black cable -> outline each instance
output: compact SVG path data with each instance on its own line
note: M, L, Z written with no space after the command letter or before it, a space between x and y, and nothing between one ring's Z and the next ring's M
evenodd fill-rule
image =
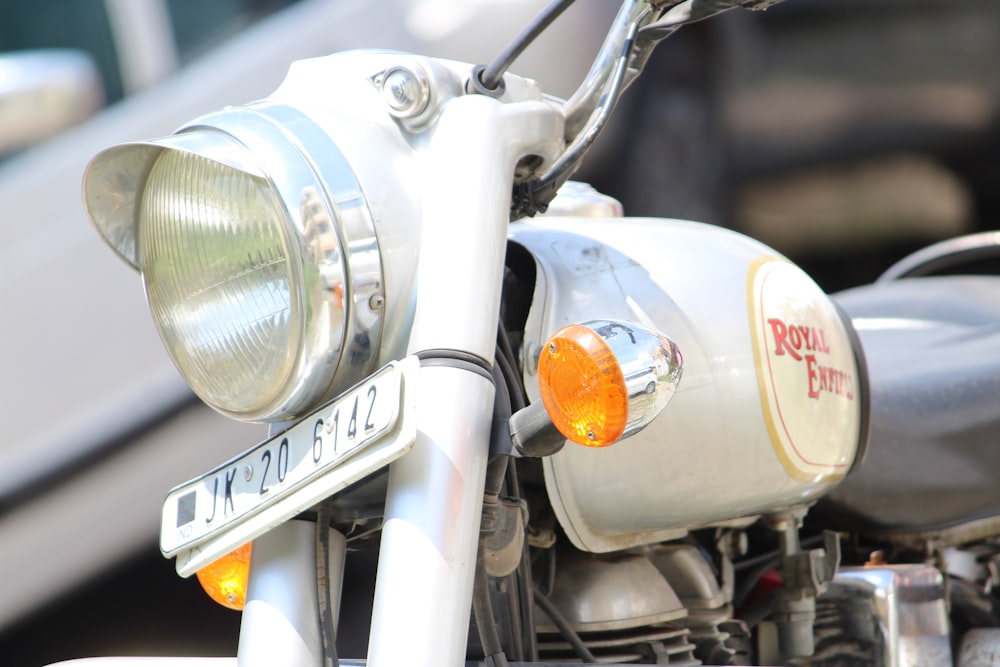
M781 552L777 550L772 550L753 557L745 558L737 561L733 561L733 565L734 571L738 573L744 571L749 570L763 563L773 561L780 558Z
M576 0L555 0L538 15L533 20L482 72L480 76L480 83L488 90L495 90L500 86L502 78L513 62L518 58L525 48L529 45L566 9Z
M545 613L557 628L580 659L586 663L595 663L596 659L565 617L558 610L549 599L536 589L534 598L536 603Z
M525 661L525 639L526 635L523 623L524 617L522 611L524 604L524 599L520 597L519 572L517 568L513 572L504 577L504 589L503 600L506 604L506 614L510 621L510 630L509 634L510 644L507 648L509 654L509 659L519 662Z
M778 569L781 564L781 556L774 556L769 560L762 561L753 568L743 577L739 581L734 588L733 603L736 609L742 608L759 581L767 572Z
M769 617L775 609L776 593L772 591L745 608L739 615L739 620L741 620L751 629L755 628L758 624Z
M546 558L546 595L551 594L555 587L555 581L557 569L557 560L555 547L553 546L545 550Z
M317 511L316 530L316 558L318 605L324 663L325 667L339 667L339 661L336 648L335 631L333 625L331 595L329 577L330 559L329 536L330 524L332 516L329 509L321 505Z
M534 614L532 573L529 548L526 538L523 544L521 561L513 574L517 593L517 608L520 629L519 637L516 660L538 661L538 653ZM514 352L504 325L500 321L498 329L495 371L499 370L500 378L496 382L498 395L501 388L505 389L509 415L510 410L518 410L526 406L524 391L520 377L515 370ZM511 456L507 461L505 482L507 494L520 498L524 497L517 469L517 460Z
M490 438L490 459L487 466L487 472L484 485L484 503L487 498L496 498L503 490L509 468L509 454L512 448L509 423L511 415L511 409L508 383L503 374L500 361L501 355L498 349L496 356L497 361L494 365L492 372L495 387L495 391Z
M521 487L517 470L516 459L512 456L508 461L507 479L510 487L508 493L509 495L513 495L518 498L524 498L523 490Z
M513 362L515 355L509 339L509 335L501 318L498 324L498 345L503 353Z
M535 662L539 660L534 613L532 571L529 546L526 539L523 545L521 562L515 573L518 590L518 598L520 602L522 623L523 641L523 651L525 655L520 658Z
M508 386L511 404L511 409L514 413L526 406L525 396L520 376L516 369L514 353L505 329L501 323L498 329L498 348L496 358L504 378Z
M747 599L761 578L769 571L779 569L782 562L782 554L780 550L775 550L733 563L734 573L747 572L740 579L735 587L733 599L734 604L737 609L743 607ZM804 550L822 543L824 538L821 534L803 539L800 543L800 549Z
M536 213L545 212L558 191L578 168L584 157L607 123L615 104L628 83L626 77L629 70L629 59L635 48L637 23L623 42L614 68L606 83L599 102L592 111L590 118L565 151L542 177L515 184L511 206L511 222L526 216L533 217Z
M538 661L538 653L535 620L534 615L532 569L529 543L526 534L523 542L521 560L514 574L519 606L522 639L519 648L521 653L517 659L521 660ZM508 470L507 479L509 487L508 492L519 498L524 497L517 470L517 460L511 456L508 462Z
M476 568L474 578L473 599L472 606L481 644L485 657L498 667L507 667L507 662L497 630L490 597L488 577L486 572L483 553L484 549L483 540L480 540L477 556Z

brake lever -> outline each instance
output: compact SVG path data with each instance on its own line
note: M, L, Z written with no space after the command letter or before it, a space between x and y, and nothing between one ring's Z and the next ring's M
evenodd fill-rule
M637 36L630 67L638 71L643 68L654 46L681 27L737 8L752 10L764 10L784 0L680 0L649 0L649 4L656 10L662 12L659 17L640 29Z

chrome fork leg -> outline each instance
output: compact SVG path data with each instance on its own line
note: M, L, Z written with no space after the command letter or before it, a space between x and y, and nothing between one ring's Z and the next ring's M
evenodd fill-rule
M464 664L486 468L494 386L486 370L439 366L424 366L420 369L417 400L418 428L416 444L410 453L391 464L367 662L372 667L418 666L453 667Z
M318 614L316 555L316 523L294 520L280 525L254 541L246 602L242 618L237 658L237 667L322 667L323 653ZM344 535L330 529L329 578L335 624L339 602L346 545Z

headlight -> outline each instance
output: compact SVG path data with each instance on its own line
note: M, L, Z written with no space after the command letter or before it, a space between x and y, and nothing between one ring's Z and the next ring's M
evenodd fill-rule
M110 148L93 159L83 179L87 213L110 245L141 272L154 322L173 361L194 390L205 402L224 414L243 420L268 421L292 419L370 372L380 339L384 289L381 261L372 218L358 182L338 148L308 117L283 104L264 104L207 115L172 137Z

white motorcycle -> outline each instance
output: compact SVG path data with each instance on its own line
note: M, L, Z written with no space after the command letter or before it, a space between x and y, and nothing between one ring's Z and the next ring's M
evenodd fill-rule
M855 323L803 271L771 249L736 232L675 220L624 218L618 203L568 179L657 42L685 24L734 8L763 9L775 0L626 0L588 77L568 101L547 96L536 82L506 73L511 60L572 1L554 2L492 65L478 66L394 52L353 52L294 63L285 82L266 100L200 117L170 137L112 147L91 161L84 184L87 213L110 246L141 273L154 321L172 359L198 396L225 416L271 423L270 439L170 492L164 504L160 546L183 577L196 574L214 598L243 610L237 665L666 664L951 664L948 600L955 609L954 561L966 564L963 591L981 613L994 572L988 523L951 520L957 531L890 516L876 542L845 531L845 557L863 566L840 567L841 538L823 527L881 515L860 497L891 482L856 471L868 443L874 395ZM233 659L109 659L109 664L216 665ZM963 657L1000 649L1000 637L974 630ZM858 323L874 300L864 291L843 301ZM938 524L970 513L965 506L941 510ZM830 524L814 524L810 508L827 496L820 510Z

